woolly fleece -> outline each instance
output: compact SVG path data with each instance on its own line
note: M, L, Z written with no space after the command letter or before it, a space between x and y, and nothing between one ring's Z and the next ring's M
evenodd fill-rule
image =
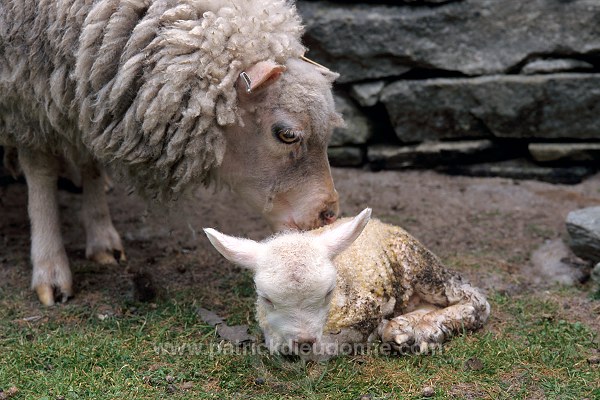
M5 0L0 3L0 145L33 147L76 159L77 155L90 153L97 159L127 173L139 189L161 198L170 198L195 182L209 183L212 170L220 164L225 150L223 126L241 122L234 83L243 70L259 61L269 59L284 65L287 59L300 57L305 50L300 41L302 30L300 19L292 3L280 0L209 1L179 0Z

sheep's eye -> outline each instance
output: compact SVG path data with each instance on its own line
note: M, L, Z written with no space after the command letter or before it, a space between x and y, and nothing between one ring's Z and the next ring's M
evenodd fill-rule
M327 293L325 297L327 298L325 299L329 299L332 295L334 291L335 288L331 288L333 289L330 289Z
M286 144L290 144L298 142L300 139L300 133L292 128L286 127L277 124L272 127L273 134L277 137L277 139Z

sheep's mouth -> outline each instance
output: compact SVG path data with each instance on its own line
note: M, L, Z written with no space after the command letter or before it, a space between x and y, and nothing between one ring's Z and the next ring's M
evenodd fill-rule
M297 224L293 218L294 217L290 217L283 225L284 226L286 230L295 230L300 231L302 230L300 226Z

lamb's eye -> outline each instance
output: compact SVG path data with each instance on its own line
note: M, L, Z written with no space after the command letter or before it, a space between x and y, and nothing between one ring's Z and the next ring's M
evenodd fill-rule
M264 303L268 305L269 306L273 307L273 304L271 300L264 296L260 296L260 297Z
M335 288L333 288L329 290L326 295L326 299L329 299L332 295L334 291Z
M272 131L276 138L282 142L286 144L290 144L295 143L299 141L301 137L299 132L289 127L282 126L282 125L277 124L272 127Z

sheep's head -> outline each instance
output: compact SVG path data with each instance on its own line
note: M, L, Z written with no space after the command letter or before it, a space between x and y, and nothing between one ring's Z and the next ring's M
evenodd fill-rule
M211 229L204 230L213 245L224 257L231 261L254 271L254 278L257 294L257 316L268 347L273 352L296 352L309 349L315 344L319 344L327 320L332 296L336 283L336 271L333 261L334 257L349 247L360 234L370 218L371 210L367 209L350 221L341 223L320 232L286 232L262 242L228 236Z
M334 128L343 124L341 117L335 110L331 92L331 84L337 74L299 59L291 59L283 66L271 61L261 62L247 69L237 82L238 104L242 122L225 127L226 149L222 162L217 171L220 180L226 183L253 207L261 212L274 230L297 229L311 229L333 222L338 212L338 196L333 183L327 156L327 144Z

